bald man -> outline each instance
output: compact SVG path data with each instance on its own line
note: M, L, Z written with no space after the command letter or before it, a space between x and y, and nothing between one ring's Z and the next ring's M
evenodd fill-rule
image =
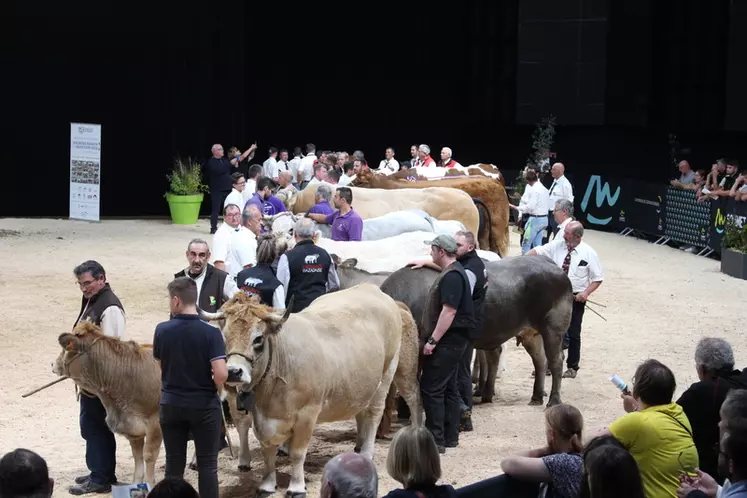
M226 158L223 146L220 144L214 144L211 149L212 156L208 159L204 166L204 171L208 178L211 200L211 234L215 234L217 230L217 222L219 214L223 208L224 202L233 187L232 173L237 172L240 162L253 153L256 146L251 147L241 155L230 159Z
M378 478L376 469L371 460L360 454L349 452L339 455L328 461L324 468L320 493L320 498L378 498Z
M550 201L549 205L552 210L559 200L566 200L573 204L574 198L572 185L565 176L565 167L563 163L558 162L552 165L551 172L552 178L554 179L549 189L549 193ZM549 241L552 237L557 235L558 229L558 224L553 215L553 211L548 212L548 222L546 238L543 242Z
M440 167L452 168L461 165L457 162L452 159L452 149L448 147L443 147L440 154L441 158L438 164L439 168Z

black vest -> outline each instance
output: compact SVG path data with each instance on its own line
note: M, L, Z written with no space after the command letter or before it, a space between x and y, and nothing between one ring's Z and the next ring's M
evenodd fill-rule
M484 263L474 250L462 256L459 260L465 270L470 270L476 277L475 285L472 293L472 297L474 308L475 325L474 338L478 339L482 334L484 314L484 303L488 287L488 274Z
M199 294L198 305L203 311L214 313L218 311L225 301L224 294L224 287L225 281L228 276L226 272L216 268L212 265L208 264L206 269L205 274ZM173 276L176 278L187 276L186 270L183 270Z
M111 289L107 282L104 287L95 295L89 299L83 297L80 311L74 326L78 324L81 320L90 319L96 326L100 326L103 313L109 306L115 306L125 311L120 301Z
M432 284L423 314L423 321L426 331L430 335L436 327L442 308L440 291L443 284L443 277L450 272L458 272L461 277L462 292L461 301L456 311L456 315L451 325L443 337L449 337L446 341L454 340L453 334L462 335L465 341L473 339L475 327L474 309L472 297L469 287L469 281L463 266L456 260L454 263L445 268Z
M262 304L273 307L273 297L275 290L282 284L276 277L270 264L263 263L250 268L242 270L237 276L237 284L240 289L250 295L257 296Z
M291 297L294 298L291 312L299 312L306 308L313 300L326 293L326 285L332 260L328 253L322 248L315 245L312 240L302 240L291 250L285 253L288 260L290 278L286 295L286 306L288 306Z

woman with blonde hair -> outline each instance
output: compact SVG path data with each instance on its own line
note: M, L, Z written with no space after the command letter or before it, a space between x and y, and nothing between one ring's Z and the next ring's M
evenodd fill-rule
M260 303L281 310L285 310L285 290L281 282L277 279L273 265L285 250L287 246L282 238L268 231L257 238L257 264L238 273L236 283L240 290L259 298Z
M387 471L391 477L402 484L404 489L396 489L387 494L385 498L456 498L456 490L450 485L435 485L441 476L440 456L434 439L429 430L421 426L407 426L398 431L391 442L387 459Z

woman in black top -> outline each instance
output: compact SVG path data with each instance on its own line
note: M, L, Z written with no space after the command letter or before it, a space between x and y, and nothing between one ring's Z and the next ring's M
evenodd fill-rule
M239 289L251 295L258 297L261 303L279 310L285 310L285 290L282 284L276 277L276 273L272 266L283 250L279 251L277 246L279 240L274 233L264 233L257 238L257 265L238 272L236 282Z
M160 421L166 453L166 477L183 478L186 462L186 450L190 432L194 440L199 476L199 493L202 498L218 498L217 457L219 446L221 426L221 405L217 390L221 389L228 376L226 361L225 345L220 330L200 320L196 309L197 289L194 280L186 276L177 278L168 285L172 319L156 326L152 352L162 368L162 384L160 406Z

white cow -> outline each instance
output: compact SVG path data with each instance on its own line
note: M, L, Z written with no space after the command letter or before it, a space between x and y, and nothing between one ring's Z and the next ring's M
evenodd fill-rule
M450 168L438 167L415 167L416 171L418 175L432 180L435 179L445 178ZM450 169L453 169L464 172L465 174L469 174L469 168L479 168L484 176L492 177L498 180L501 180L501 175L498 169L495 165L490 165L496 171L491 173L484 168L480 168L480 164L472 164L474 165L466 166L459 165ZM383 173L376 171L378 175Z

